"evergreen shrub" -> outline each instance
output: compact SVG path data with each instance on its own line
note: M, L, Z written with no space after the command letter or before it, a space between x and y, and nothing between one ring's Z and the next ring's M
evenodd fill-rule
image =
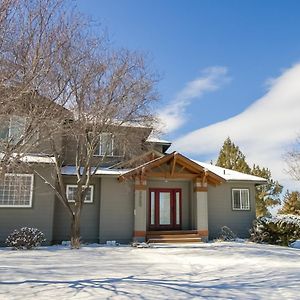
M266 243L278 245L282 245L286 246L300 238L300 216L292 215L278 215L273 217L261 217L255 220L252 228L250 231L250 240L254 242L261 243Z
M39 230L36 228L22 227L22 228L18 230L18 229L15 230L7 237L6 242L7 246L14 248L12 249L20 250L27 249L27 250L40 246L42 242L46 241L44 234Z

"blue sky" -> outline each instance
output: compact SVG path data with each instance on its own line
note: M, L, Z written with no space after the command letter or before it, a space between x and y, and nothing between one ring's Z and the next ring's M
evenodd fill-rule
M157 90L160 94L159 111L166 124L167 131L164 137L173 141L177 150L200 160L214 160L223 140L229 135L237 143L249 159L250 163L258 163L271 168L274 176L292 186L283 170L284 166L282 155L300 131L300 124L295 113L300 111L300 69L297 64L300 60L300 0L253 0L249 1L231 0L148 0L77 0L77 4L79 9L101 23L108 32L112 43L116 46L142 51L148 55L152 68L162 76Z

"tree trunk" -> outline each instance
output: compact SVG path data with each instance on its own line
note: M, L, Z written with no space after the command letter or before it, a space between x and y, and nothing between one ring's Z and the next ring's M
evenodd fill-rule
M72 249L79 249L80 247L80 226L80 216L81 210L79 209L78 208L74 214L73 213L71 224L71 245L70 245Z

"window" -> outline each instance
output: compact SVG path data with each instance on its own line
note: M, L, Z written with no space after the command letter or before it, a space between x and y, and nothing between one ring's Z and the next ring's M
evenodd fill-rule
M34 178L33 174L5 174L4 181L0 179L0 207L32 207L33 182L33 178Z
M99 155L103 156L107 155L108 156L113 156L114 140L114 138L112 134L110 133L103 133L100 135L99 150Z
M14 116L13 116L8 119L4 120L1 120L0 127L0 139L9 140L10 142L14 142L17 143L21 138L25 131L25 126L26 120L24 117Z
M100 136L99 146L98 150L95 154L95 155L104 156L117 156L119 157L123 155L121 149L122 149L118 143L117 138L111 133L101 133Z
M232 204L233 210L250 210L249 191L249 189L232 189Z
M77 189L77 185L67 185L66 189L67 197L69 202L75 202L75 200ZM85 198L84 202L87 203L92 203L93 201L93 194L94 188L93 186L89 186L88 191Z

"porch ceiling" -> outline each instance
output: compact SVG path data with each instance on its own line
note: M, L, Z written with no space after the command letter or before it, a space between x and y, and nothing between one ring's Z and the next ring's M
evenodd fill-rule
M141 165L119 176L119 180L122 181L128 179L134 179L137 177L144 178L181 179L188 179L205 178L208 183L211 184L216 185L224 182L224 179L199 165L186 157L177 152L173 152L164 156L156 158Z

